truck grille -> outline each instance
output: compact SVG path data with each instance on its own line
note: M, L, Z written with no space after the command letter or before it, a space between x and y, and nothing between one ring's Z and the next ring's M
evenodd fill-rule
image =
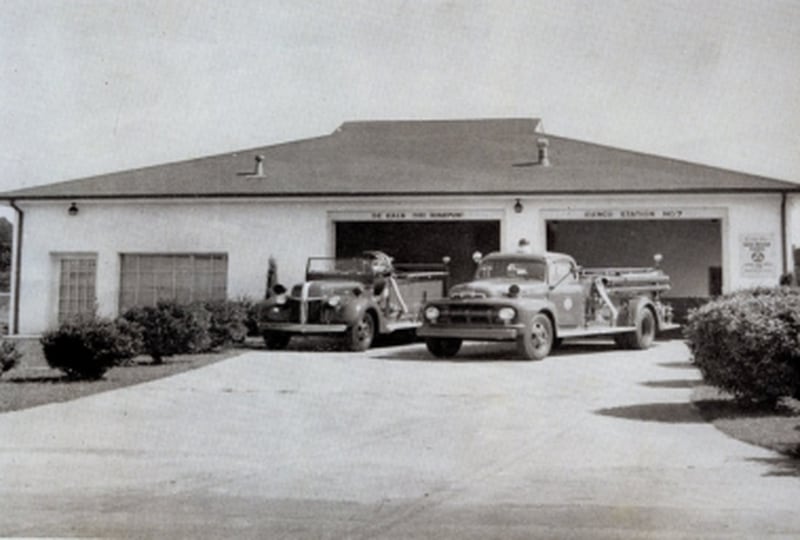
M323 302L320 300L311 300L307 302L308 305L307 320L304 322L314 324L328 321L322 321L322 308ZM290 315L290 322L300 323L300 317L302 300L289 298L288 303Z
M482 325L491 324L495 322L495 311L493 307L482 305L451 305L442 309L438 321L439 323L448 324L467 324Z

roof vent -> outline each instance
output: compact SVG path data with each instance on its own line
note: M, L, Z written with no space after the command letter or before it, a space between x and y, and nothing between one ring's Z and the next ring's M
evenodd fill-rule
M544 138L540 138L537 140L538 156L538 164L542 166L548 167L552 164L550 164L548 148L549 148L549 143L548 139Z
M251 178L260 178L264 177L264 167L263 163L265 158L264 155L259 154L255 156L255 163L253 172L248 172L238 173L239 176L243 176Z

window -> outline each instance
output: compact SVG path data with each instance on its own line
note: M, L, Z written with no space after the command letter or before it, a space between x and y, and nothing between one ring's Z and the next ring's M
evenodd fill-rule
M162 300L174 300L181 303L210 300L224 300L227 295L227 255L223 254L123 254L121 260L121 289L120 310L123 311L133 306L153 305Z
M488 258L481 262L476 273L477 279L504 278L509 278L531 280L544 281L546 270L546 265L544 261L532 259Z
M567 261L557 261L552 264L550 270L550 285L555 285L561 283L563 279L565 281L563 282L574 281L567 278L573 271L573 267L571 263Z
M78 256L58 256L59 283L58 296L58 324L62 323L75 317L93 315L95 311L96 297L96 255L80 255Z

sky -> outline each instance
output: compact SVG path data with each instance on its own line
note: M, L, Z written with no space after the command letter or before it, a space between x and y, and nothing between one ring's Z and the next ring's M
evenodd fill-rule
M360 120L541 117L546 133L800 183L800 1L762 0L593 0L463 1L340 0L305 2L293 0L58 0L2 0L0 12L0 191L329 134L345 121Z

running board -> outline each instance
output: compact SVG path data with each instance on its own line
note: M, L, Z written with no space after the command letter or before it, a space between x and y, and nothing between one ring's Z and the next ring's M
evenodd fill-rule
M617 327L595 327L583 328L561 329L558 330L558 337L561 338L588 337L602 335L612 335L633 332L637 329L632 326L628 327L624 326L619 326Z
M397 321L393 322L386 322L386 329L388 332L392 332L400 330L415 329L420 327L422 323L418 321Z
M560 329L557 337L562 338L588 337L604 335L612 335L632 332L636 332L636 327L632 326L602 327L573 328L567 329ZM658 331L659 333L680 328L680 325L671 323L661 325Z

